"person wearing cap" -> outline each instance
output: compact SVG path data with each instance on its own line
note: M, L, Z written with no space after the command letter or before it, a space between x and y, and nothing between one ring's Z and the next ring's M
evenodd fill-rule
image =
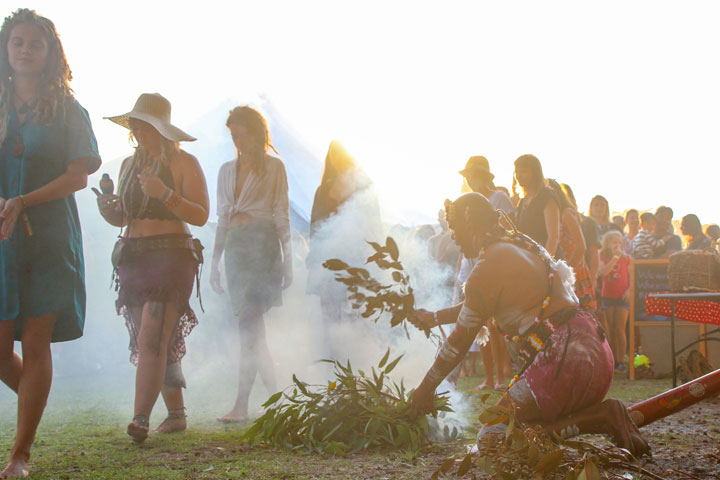
M494 184L494 175L490 172L488 160L483 156L472 156L468 160L464 169L459 171L472 191L481 194L486 197L495 210L501 210L508 215L513 215L515 209L507 193L497 189ZM485 379L477 388L481 390L486 388L505 389L505 376L511 374L511 369L508 352L499 333L491 324L488 325L489 337L484 345L478 348L482 356ZM461 299L462 288L467 280L476 259L469 259L461 256L461 263L457 280L457 298ZM476 351L477 343L470 347L470 352ZM497 370L497 378L494 374L495 369ZM472 353L470 357L472 363L473 359Z
M0 379L18 395L17 428L8 463L0 473L0 478L28 477L30 452L49 395L53 373L50 343L77 339L83 335L86 299L82 235L74 192L84 189L89 174L97 170L101 163L96 141L87 112L75 99L69 84L72 75L53 22L30 9L19 9L6 18L0 29ZM22 356L13 351L15 340L22 342Z
M239 106L231 110L226 122L236 150L236 158L223 164L218 174L217 205L218 221L212 259L210 281L212 288L218 293L224 293L220 280L220 261L224 253L225 273L231 307L240 327L240 366L237 396L232 410L216 420L226 423L236 423L248 419L248 400L255 378L259 374L267 390L274 393L277 389L273 363L267 342L264 315L271 307L282 305L282 290L290 287L293 277L287 172L281 160L268 154L268 149L275 150L271 143L267 124L260 112L248 106Z
M184 402L181 388L187 386L179 364L186 351L184 339L198 323L189 301L202 259L202 245L191 237L188 225L201 226L207 222L209 210L209 197L203 171L197 159L179 148L179 142L196 140L171 123L171 103L158 93L144 93L138 98L133 109L125 114L106 118L130 130L130 135L137 143L134 154L123 161L120 172L117 194L98 195L98 205L103 218L112 225L125 228L124 235L115 246L112 256L118 294L116 305L119 313L124 316L130 335L131 362L137 366L134 417L126 430L135 442L142 442L148 437L150 415L160 392L168 409L168 416L154 432L165 433L184 430L186 426Z
M462 359L481 328L492 321L505 336L518 371L500 404L514 409L515 417L521 423L539 426L564 438L590 433L610 435L616 444L637 456L649 453L649 447L620 401L605 398L613 379L613 356L610 348L592 313L580 307L573 291L573 273L566 263L553 259L543 247L523 233L502 229L497 211L481 194L469 193L461 196L447 207L448 224L464 256L478 259L468 280L464 303L434 312L417 309L412 320L418 328L427 329L443 324L455 324L454 330L443 343L436 359L412 395L411 406L416 413L433 413L435 391L442 381ZM505 441L507 423L482 426L478 436L478 448L482 450L496 441Z

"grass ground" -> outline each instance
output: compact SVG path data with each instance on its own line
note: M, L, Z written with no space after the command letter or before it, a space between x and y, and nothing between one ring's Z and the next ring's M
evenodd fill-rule
M90 380L56 382L32 452L33 479L353 479L427 479L447 456L462 452L473 439L429 446L416 456L403 452L378 452L357 454L346 457L328 457L287 452L248 446L239 439L245 427L218 424L213 418L221 412L212 385L197 385L188 392L189 428L185 433L151 437L142 445L134 445L124 432L131 413L132 378L119 382L98 377ZM682 417L684 429L667 425L649 434L653 448L662 452L663 458L652 460L657 470L672 474L670 470L698 463L698 435L707 431L707 454L713 454L712 444L720 445L720 434L715 423L720 405L716 404L713 410L700 410ZM609 395L629 403L649 397L669 388L669 380L644 380L633 382L617 378ZM5 388L0 394L0 451L6 456L15 433L15 400ZM476 399L475 387L480 378L464 378L459 381L459 389ZM720 471L720 458L714 463L711 457L696 475L714 466ZM154 425L163 419L162 408L159 404L152 420ZM691 455L685 462L675 462L676 455Z

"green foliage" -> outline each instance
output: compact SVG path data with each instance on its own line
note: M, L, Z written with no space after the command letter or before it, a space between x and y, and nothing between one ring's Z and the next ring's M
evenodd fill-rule
M410 406L411 392L406 392L404 385L392 382L387 375L396 367L402 355L388 362L390 354L389 348L376 368L372 368L370 377L360 370L355 373L349 361L344 365L338 361L322 360L334 365L334 379L325 386L310 386L293 375L293 385L271 396L263 406L267 409L265 414L254 422L251 427L243 436L250 444L265 443L280 448L334 455L344 455L358 451L377 448L416 451L428 441L430 426L427 416L413 413ZM436 411L451 412L448 397L435 394L434 405ZM457 429L445 433L445 438L451 440L458 437Z
M382 270L387 270L390 274L387 282L382 282L372 277L367 269L350 266L339 259L330 259L322 263L324 267L334 272L336 280L346 285L352 308L358 310L362 309L361 316L365 318L372 318L376 323L384 314L388 314L392 328L401 324L408 336L407 322L413 323L414 302L414 294L410 282L410 277L405 272L403 266L399 260L399 252L397 244L392 237L387 237L385 246L375 242L367 242L376 252L367 259L366 264L373 263ZM428 338L432 335L430 330L419 326Z

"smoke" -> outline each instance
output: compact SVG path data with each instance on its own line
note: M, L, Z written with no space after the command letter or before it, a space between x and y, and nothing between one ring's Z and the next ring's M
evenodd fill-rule
M317 361L331 355L343 362L349 360L354 369L369 372L390 346L392 358L405 355L390 376L397 383L403 382L408 390L417 386L435 359L436 347L423 333L410 326L408 339L403 329L390 327L388 318L382 318L376 323L360 317L343 298L343 286L333 280L330 271L319 272L341 297L342 308L339 318L324 320L319 295L307 292L309 272L306 263L305 240L295 233L294 283L283 294L283 306L271 309L265 316L268 340L279 389L292 384L292 374L312 384L323 384L331 378L331 368ZM53 345L55 368L54 390L70 396L78 385L89 386L76 405L102 405L103 409L129 419L132 413L135 369L129 362L128 335L123 318L115 312L116 293L111 285L110 251L120 232L100 218L93 192L86 190L76 194L82 223L86 269L87 307L85 335L75 342ZM205 270L200 286L203 310L194 294L190 301L200 323L186 340L188 353L183 360L183 369L188 382L186 402L191 421L210 421L230 410L237 390L240 361L238 321L232 316L227 295L216 294L209 286L209 265L214 239L215 223L192 229L192 233L205 244ZM392 233L399 247L401 261L409 275L416 298L416 308L438 309L448 305L451 294L446 283L452 272L436 264L429 254L427 242L414 236L411 228L383 224L378 200L371 189L355 196L319 228L312 240L312 250L318 259L340 258L350 265L362 266L373 251L366 241L384 242L388 231ZM258 375L250 399L250 414L256 413L269 395ZM452 403L457 421L466 425L469 410L461 394L452 392ZM162 418L164 410L161 397L156 405L154 418ZM5 389L0 392L0 399L12 397L12 393Z

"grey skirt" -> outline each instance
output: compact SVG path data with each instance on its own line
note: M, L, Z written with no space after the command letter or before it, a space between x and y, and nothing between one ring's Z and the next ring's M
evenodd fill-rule
M238 316L246 305L258 305L265 311L274 306L282 306L282 256L281 247L274 223L270 221L261 221L229 228L225 245L225 268L229 295L233 313Z

